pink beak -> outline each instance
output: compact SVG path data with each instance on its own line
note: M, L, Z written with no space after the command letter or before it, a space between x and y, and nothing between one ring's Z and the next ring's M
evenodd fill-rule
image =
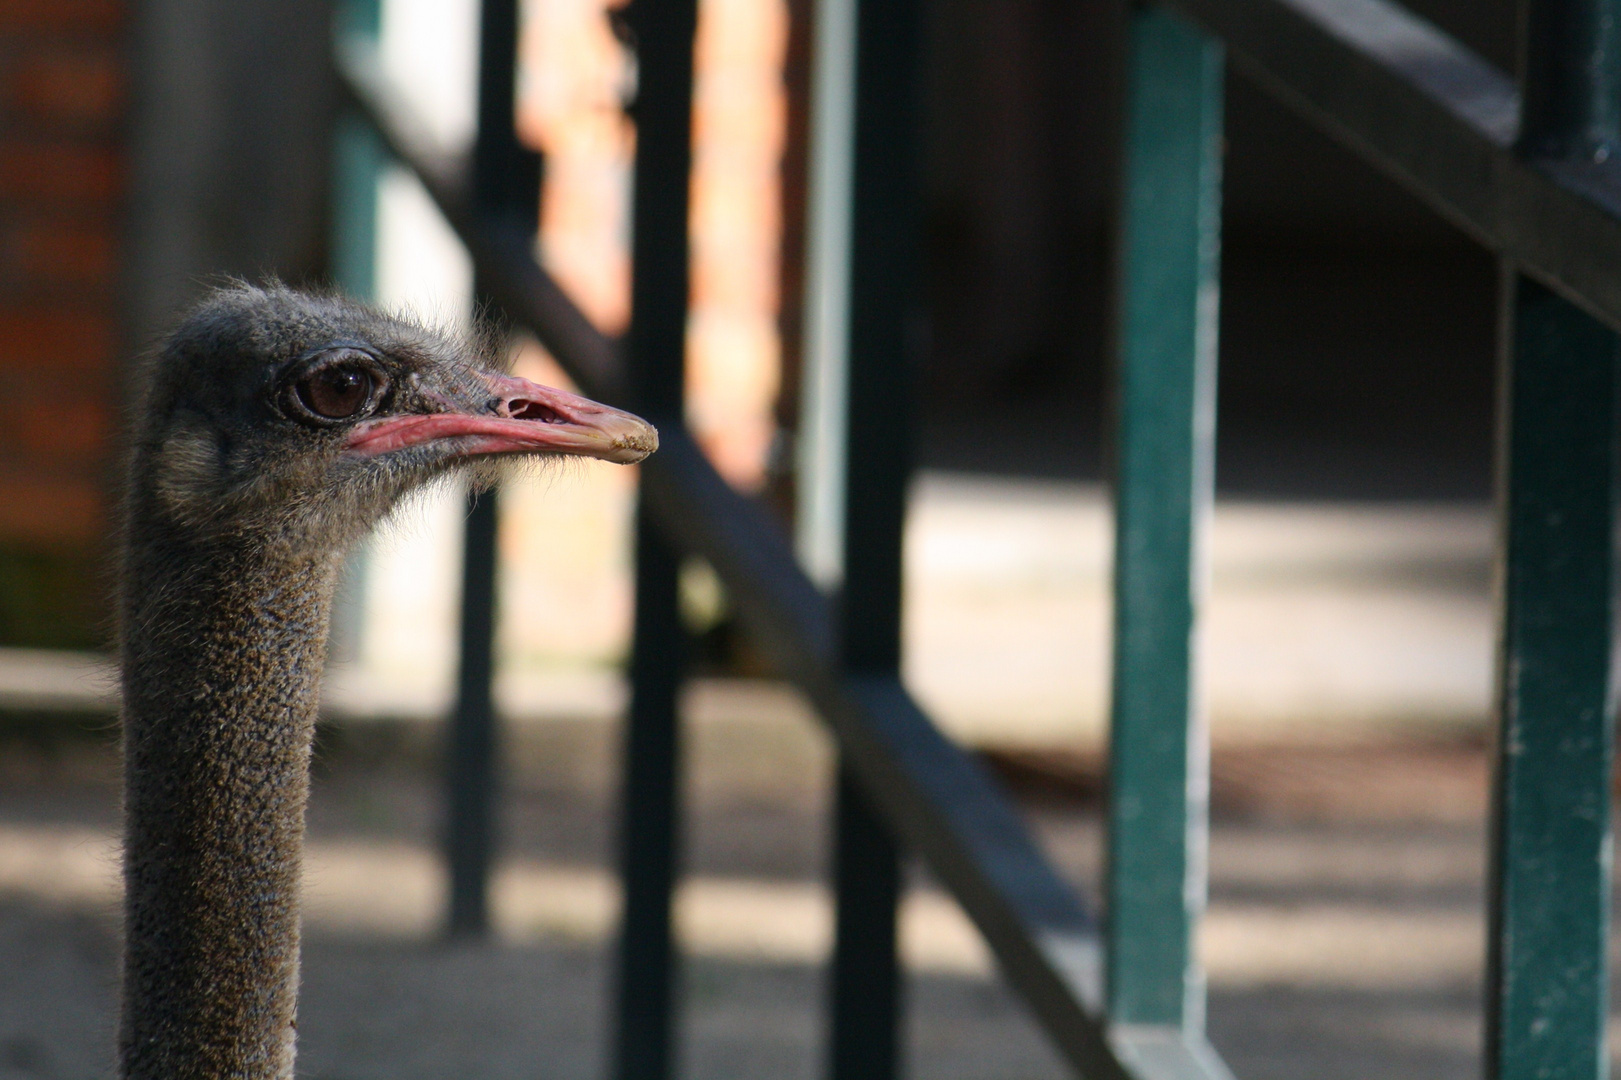
M592 457L620 464L637 463L658 448L657 430L638 417L578 396L512 376L485 375L496 403L492 413L454 412L387 416L357 424L347 439L347 450L365 458L441 439L459 438L459 455L474 456L507 453L546 453Z

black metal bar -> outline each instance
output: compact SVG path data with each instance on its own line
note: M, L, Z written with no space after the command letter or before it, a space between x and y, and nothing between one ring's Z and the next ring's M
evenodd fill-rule
M676 706L684 665L684 632L679 619L677 588L679 560L643 505L636 514L636 617L631 665L632 700L622 766L620 871L625 897L620 930L615 1075L626 1080L670 1076L674 961L670 902L678 870L680 820L679 787L681 738Z
M495 537L498 522L494 489L472 498L465 521L460 630L461 634L456 705L450 729L446 776L447 824L445 839L449 876L448 933L456 937L484 935L489 928L489 879L495 844L496 787L498 782L496 723L493 704L493 634L496 584Z
M914 264L919 215L915 153L919 6L916 0L857 0L849 290L848 382L841 589L839 599L840 660L849 671L869 677L897 677L901 653L902 534L911 457L910 413L913 328L917 322ZM846 764L839 769L834 836L836 923L830 991L829 1075L835 1080L889 1080L899 1074L900 974L895 930L900 887L899 848L861 784L865 778Z
M696 0L634 0L623 14L632 36L637 62L637 93L629 111L636 125L636 153L633 178L632 293L631 320L626 339L626 356L633 402L649 412L679 415L684 397L684 353L689 284L689 246L688 231L691 153L693 46L696 29Z
M1162 0L1197 20L1227 43L1231 64L1402 184L1480 242L1514 261L1522 270L1617 328L1621 323L1621 162L1527 160L1514 152L1521 103L1513 80L1425 21L1386 0Z
M452 721L446 779L448 816L446 843L450 882L448 930L452 936L482 936L489 928L489 882L496 843L499 778L497 720L493 706L494 642L496 619L498 500L494 491L470 494L465 522L457 700ZM539 157L521 146L516 139L514 89L518 16L516 0L485 0L481 8L478 130L472 157L472 196L478 211L533 234L538 220ZM475 298L479 308L489 306L482 275L475 274Z
M477 133L472 153L472 181L475 207L485 213L513 217L527 225L539 206L538 174L533 171L534 154L522 146L517 140L515 90L519 13L518 0L483 0L481 6Z
M780 529L764 510L726 485L676 416L658 416L662 448L643 465L643 499L679 550L702 556L715 568L752 639L777 672L809 695L895 835L924 858L982 933L1007 977L1066 1060L1090 1080L1126 1078L1101 1015L1100 950L1095 923L1078 897L1040 853L1011 801L983 768L942 735L894 677L859 678L838 666L830 605L801 569ZM373 120L390 149L416 173L489 279L508 315L529 328L588 394L610 401L627 401L613 343L597 332L533 258L518 232L475 215L466 201L457 163L432 148L364 43L344 42L338 61L348 92Z
M898 1074L900 1059L899 1033L901 976L896 945L897 909L901 886L899 850L885 821L867 797L853 771L843 765L837 770L834 812L834 853L833 878L836 901L836 932L830 972L830 1037L827 1072L835 1080L888 1080Z
M919 0L858 0L849 285L848 402L840 635L841 658L851 671L866 674L898 672L901 656L902 535L907 487L911 473L911 384L921 315L915 282L915 255L919 223L916 153L917 48L920 29Z
M678 557L649 511L644 495L636 519L636 613L630 670L631 696L622 778L621 863L624 903L618 958L615 1075L622 1080L659 1080L672 1072L674 956L670 910L679 862L679 694L687 645L678 609ZM695 0L635 0L625 14L636 52L639 89L631 111L638 131L633 183L632 304L626 351L629 390L636 407L664 426L683 413L688 276L688 225L691 154L693 47L697 18Z

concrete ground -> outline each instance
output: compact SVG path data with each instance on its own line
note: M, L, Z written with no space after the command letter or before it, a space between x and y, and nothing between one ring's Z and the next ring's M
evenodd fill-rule
M611 864L614 728L596 721L549 721L513 731L503 866L496 890L497 938L483 945L448 945L436 936L441 881L433 849L438 804L424 728L351 727L325 736L312 805L300 1074L330 1080L432 1077L598 1077L604 1073L611 927L616 899ZM1210 1035L1240 1078L1459 1078L1478 1075L1485 766L1477 746L1450 743L1387 748L1218 748L1210 910L1201 945L1211 979ZM750 685L712 687L689 700L688 880L678 907L687 960L682 977L682 1075L698 1079L819 1076L821 967L831 923L822 880L828 750L789 694ZM116 762L107 742L12 736L0 757L0 1079L84 1080L109 1075L116 950ZM918 1078L1033 1079L1067 1075L954 906L916 870L905 916L908 1073ZM1032 822L1063 872L1082 883L1096 882L1100 851L1097 813L1086 793L1084 760L1038 768L1016 755L996 763L1021 793Z
M1215 515L1206 666L1215 741L1210 903L1199 945L1210 976L1210 1036L1240 1078L1457 1078L1479 1075L1486 769L1479 738L1490 682L1489 518L1480 506L1255 504L1224 504ZM503 863L493 892L497 935L485 945L446 944L438 937L442 881L434 847L439 811L431 760L445 687L412 681L420 672L340 664L325 692L336 725L323 736L310 819L300 1074L329 1080L604 1076L615 886L612 852L616 735L624 689L608 668L538 671L510 654L498 696L512 720ZM1097 490L1065 482L995 483L931 474L916 489L908 538L907 678L951 733L986 747L1062 871L1087 888L1099 880L1099 767L1108 643L1109 520ZM820 1076L822 964L832 929L823 879L829 751L802 702L771 684L707 680L689 694L687 877L676 910L683 949L681 1075L693 1079ZM24 710L102 710L99 736L66 738L62 715L0 730L0 1080L83 1080L111 1075L117 900L117 771L105 713L116 683L96 658L0 652L0 717ZM1034 1080L1066 1075L953 902L916 869L903 916L909 1074L923 1080ZM421 612L369 612L444 660L433 628L449 617L428 603ZM591 564L552 553L560 573L592 582ZM368 568L375 588L392 579L382 560ZM546 582L527 582L525 596L553 596ZM562 591L593 611L613 605Z

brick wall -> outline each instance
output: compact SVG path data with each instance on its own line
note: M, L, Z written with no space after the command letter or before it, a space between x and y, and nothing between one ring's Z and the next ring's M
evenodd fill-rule
M126 97L123 46L126 6L117 0L0 0L0 406L0 643L71 643L85 638L86 608L95 606L102 547L108 524L106 482L115 425L119 320L117 278L123 166L122 119Z

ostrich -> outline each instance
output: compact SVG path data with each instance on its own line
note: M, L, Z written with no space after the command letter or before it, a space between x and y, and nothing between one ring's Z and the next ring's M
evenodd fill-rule
M654 428L632 415L487 369L485 351L335 297L305 295L283 287L235 285L215 292L192 313L144 371L134 414L121 567L120 624L125 765L125 946L119 1052L125 1080L285 1080L293 1074L299 953L298 891L311 742L335 576L343 554L413 487L503 454L576 455L632 464L657 448Z

